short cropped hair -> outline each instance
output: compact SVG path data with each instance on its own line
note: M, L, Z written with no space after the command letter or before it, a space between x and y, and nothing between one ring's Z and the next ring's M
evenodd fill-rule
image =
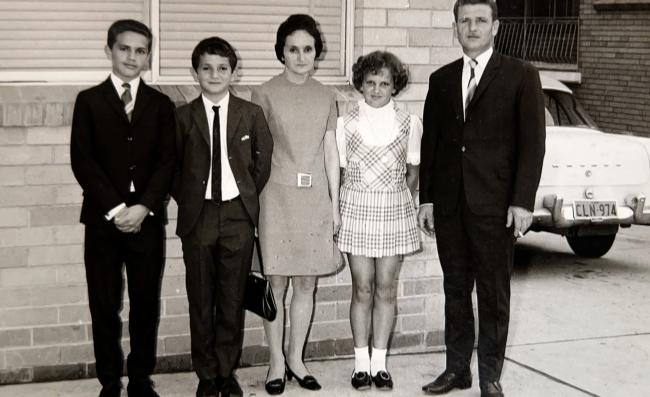
M315 43L316 59L321 55L323 48L323 40L317 23L311 16L304 14L292 14L285 21L281 23L278 29L276 37L275 50L276 56L279 61L284 64L284 57L283 53L287 37L297 31L302 30L306 32L314 38Z
M198 71L201 56L206 54L217 55L228 58L232 71L234 71L237 65L238 59L235 51L228 41L216 36L213 36L202 40L196 45L192 53L191 59L193 70Z
M132 32L140 34L146 37L148 42L147 50L151 53L152 41L152 34L150 29L143 23L132 19L121 19L123 20L118 20L112 23L108 30L107 37L107 45L111 50L116 41L118 35L124 32Z
M392 77L394 88L393 96L397 95L401 90L405 88L408 83L409 76L407 66L400 61L399 58L390 52L378 50L359 57L352 68L353 74L353 86L361 93L364 79L369 73L374 74L378 74L383 68L387 68Z
M460 7L465 5L484 4L490 6L492 13L492 20L495 21L498 19L498 9L497 5L496 0L457 0L454 6L453 10L454 18L457 23L458 19L458 11Z

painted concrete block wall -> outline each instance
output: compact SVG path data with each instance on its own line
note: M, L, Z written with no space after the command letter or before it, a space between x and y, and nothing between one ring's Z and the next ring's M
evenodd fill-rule
M0 384L94 376L92 340L83 262L83 227L78 221L82 195L69 166L69 132L74 99L81 86L0 86ZM410 66L412 85L397 98L400 105L420 116L427 88L428 75L438 67L458 57L460 53L450 29L452 0L357 0L355 24L355 56L377 49L385 49L395 53ZM391 345L391 352L437 349L442 345L442 285L434 240L423 236L423 252L405 258L398 281L398 313ZM167 258L162 287L162 298L158 345L159 362L157 371L190 370L188 308L180 241L175 235L176 206L172 199L168 206L170 219L167 229ZM351 287L349 270L344 268L336 274L319 280L314 320L306 353L309 358L349 355L353 352L348 318ZM252 314L247 314L242 365L264 364L268 357L261 320ZM158 86L179 105L198 94L195 86ZM349 86L335 86L341 113L347 111L360 96ZM250 87L236 87L236 94L250 98ZM125 320L123 345L128 353L128 325ZM122 317L128 319L128 296L126 296Z

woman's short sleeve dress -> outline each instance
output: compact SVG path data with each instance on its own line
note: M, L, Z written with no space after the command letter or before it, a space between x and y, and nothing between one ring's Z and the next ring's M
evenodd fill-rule
M310 77L304 84L295 84L287 80L284 75L278 75L260 86L253 94L252 100L263 108L274 142L270 179L260 195L260 216L258 228L265 275L302 276L314 276L330 274L337 270L340 262L340 254L333 241L333 229L332 208L324 162L324 137L327 130L334 131L336 127L337 111L334 94L331 90ZM307 180L305 174L311 176L311 187L298 186L299 173L303 175L303 185Z

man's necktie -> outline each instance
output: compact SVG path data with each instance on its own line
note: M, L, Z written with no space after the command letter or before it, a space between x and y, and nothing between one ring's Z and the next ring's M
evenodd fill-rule
M125 112L130 122L131 119L132 113L134 107L134 103L133 99L131 95L130 88L131 88L129 83L125 83L121 85L124 89L124 92L122 93L121 98L122 101L124 106Z
M213 131L212 154L212 201L221 201L221 160L220 139L220 135L219 106L213 106L212 108L214 112Z
M476 60L470 58L469 62L470 68L470 77L467 88L467 94L465 104L465 111L470 103L477 87L475 72L475 68L477 64Z

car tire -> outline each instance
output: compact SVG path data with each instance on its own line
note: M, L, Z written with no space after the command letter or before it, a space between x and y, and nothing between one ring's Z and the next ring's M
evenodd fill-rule
M597 258L603 256L609 251L613 244L616 236L616 234L611 234L609 235L572 236L566 236L569 245L575 254L583 257L592 258Z

